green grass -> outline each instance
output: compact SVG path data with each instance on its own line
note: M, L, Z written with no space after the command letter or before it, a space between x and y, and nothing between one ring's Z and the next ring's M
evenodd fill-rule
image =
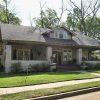
M91 78L98 77L95 75L87 74L83 74L76 72L64 72L66 73L62 72L49 72L47 73L43 73L29 74L28 76L25 74L0 74L0 87L11 87L18 86L31 85L45 83L55 82L69 80L82 79Z
M88 70L88 72L91 72L100 74L100 69L96 69L92 70Z
M96 72L96 73L100 74L100 70L98 70L94 72Z
M100 74L100 69L98 70L92 71L92 72Z
M20 100L32 98L36 97L45 96L53 94L61 93L77 90L84 89L97 86L100 86L100 81L94 81L96 82L91 82L78 84L66 86L59 87L55 88L47 89L43 89L31 91L29 91L17 93L5 95L2 95L0 96L1 100Z

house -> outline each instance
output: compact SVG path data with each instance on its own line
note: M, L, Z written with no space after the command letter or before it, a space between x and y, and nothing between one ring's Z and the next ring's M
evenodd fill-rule
M98 50L100 50L100 42L99 42L96 40L86 36L80 33L75 33L69 30L65 27L60 27L52 29L41 28L37 28L26 26L19 26L7 24L0 24L0 59L2 64L5 68L5 72L7 72L7 73L11 71L11 64L14 63L20 62L23 69L27 68L27 67L30 63L31 65L45 63L49 63L51 62L59 64L64 64L75 59L77 64L81 64L84 57L85 60L91 60L90 54L91 56L91 51Z

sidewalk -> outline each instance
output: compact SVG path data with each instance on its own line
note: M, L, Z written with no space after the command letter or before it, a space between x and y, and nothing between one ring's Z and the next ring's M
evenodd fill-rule
M0 95L4 94L8 94L21 92L26 91L39 89L50 88L60 87L63 86L68 85L72 85L82 83L91 82L96 81L100 81L100 78L93 78L95 79L91 79L77 80L67 81L52 83L44 84L29 86L18 87L6 88L0 88Z

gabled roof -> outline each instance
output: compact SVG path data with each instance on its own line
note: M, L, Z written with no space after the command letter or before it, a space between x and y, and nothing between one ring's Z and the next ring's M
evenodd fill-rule
M70 30L66 27L62 26L61 28L65 29L65 30L74 36L77 35L75 33Z
M53 44L64 45L68 45L75 46L73 45L86 46L96 46L100 47L100 42L99 42L96 40L92 38L86 36L81 33L73 33L73 32L71 33L75 35L71 38L74 40L57 39L47 37L44 33L46 33L52 31L52 29L42 28L38 28L27 26L19 26L8 24L2 24L0 25L1 29L0 27L1 35L1 39L3 40L14 41L12 40L17 41L24 41L28 42L26 41L33 42L40 42L48 44L52 44L53 46ZM66 29L66 31L70 32L69 31L69 30Z
M44 34L53 33L55 30L60 29L61 29L61 28L65 30L70 34L73 36L77 35L76 34L65 27L63 26L59 27L57 27L50 29L43 33Z
M100 46L99 40L98 42L97 40L84 35L84 34L78 32L77 31L76 36L73 37L73 40L77 42L79 45L88 46Z
M1 24L1 34L2 40L13 40L28 41L34 41L41 42L45 42L45 38L44 40L43 35L40 35L49 29L37 28L26 26L19 26L8 24Z

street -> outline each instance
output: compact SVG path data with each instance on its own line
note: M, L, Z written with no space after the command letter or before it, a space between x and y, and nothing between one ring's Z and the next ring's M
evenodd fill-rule
M100 91L96 92L94 92L86 94L75 96L61 99L57 99L60 100L100 100Z

